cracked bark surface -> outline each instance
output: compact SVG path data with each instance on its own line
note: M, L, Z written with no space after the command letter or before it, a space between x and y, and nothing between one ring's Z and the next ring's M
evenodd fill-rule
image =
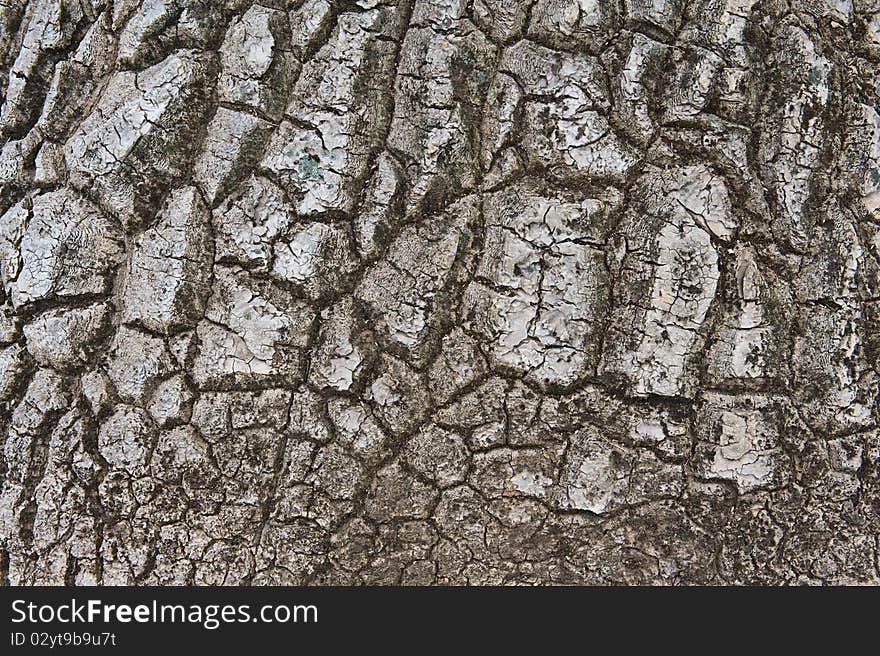
M880 584L880 1L866 0L0 0L0 433L4 443L0 500L0 578L7 584L608 584Z

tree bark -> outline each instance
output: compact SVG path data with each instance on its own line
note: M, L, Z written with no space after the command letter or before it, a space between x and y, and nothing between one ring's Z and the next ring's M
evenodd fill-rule
M877 401L880 366L880 4L874 0L471 0L16 0L0 3L0 433L4 440L0 502L0 576L6 584L880 584L880 438Z

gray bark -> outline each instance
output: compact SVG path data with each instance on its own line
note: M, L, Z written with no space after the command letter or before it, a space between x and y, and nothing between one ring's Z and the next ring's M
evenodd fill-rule
M404 584L419 583L880 584L880 438L877 401L880 364L880 4L875 0L260 0L0 0L0 431L4 445L0 477L0 576L8 584Z

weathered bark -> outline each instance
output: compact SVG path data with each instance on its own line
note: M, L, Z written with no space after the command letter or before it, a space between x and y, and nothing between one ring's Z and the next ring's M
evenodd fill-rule
M4 440L0 502L0 576L8 584L639 583L880 583L880 438L877 401L880 366L880 6L876 0L261 0L0 0L0 430Z

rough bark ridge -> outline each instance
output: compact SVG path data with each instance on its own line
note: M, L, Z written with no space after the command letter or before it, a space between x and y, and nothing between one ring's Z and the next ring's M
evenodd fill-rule
M873 0L0 0L0 429L4 445L0 507L0 578L10 584L551 583L878 583L880 297L880 2Z

